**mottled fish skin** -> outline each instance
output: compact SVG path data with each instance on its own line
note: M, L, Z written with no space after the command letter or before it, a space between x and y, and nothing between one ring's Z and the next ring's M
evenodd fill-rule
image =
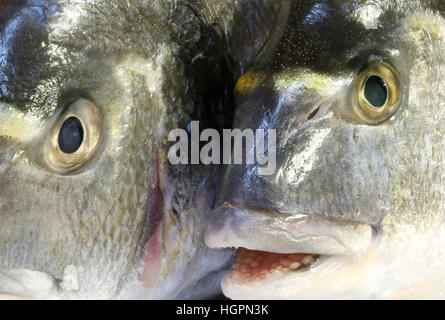
M186 127L190 120L205 118L206 114L221 114L230 103L230 95L226 94L265 41L273 24L277 6L270 1L148 1L12 0L0 2L0 291L1 297L106 299L111 298L187 298L210 297L220 291L220 279L232 258L231 251L206 249L202 240L202 233L212 203L215 181L212 167L168 166L166 156L169 145L166 139L169 129ZM42 151L54 125L65 109L81 97L96 105L102 118L100 147L92 159L73 172L57 172L46 166L48 154ZM234 41L244 41L240 48Z
M206 243L212 247L236 247L285 253L298 252L339 254L341 248L350 250L355 262L337 256L319 270L289 274L278 281L240 285L226 278L223 282L223 292L231 298L394 298L402 297L427 298L444 298L444 238L445 190L443 178L445 170L445 57L445 9L442 1L302 1L281 1L286 19L280 21L270 39L252 67L240 78L236 87L235 128L277 129L277 170L270 176L257 175L258 165L230 165L225 168L218 192L217 207L206 234ZM394 66L400 80L394 94L402 99L399 108L388 120L369 124L350 110L354 107L355 82L359 71L372 59ZM338 237L327 221L361 226ZM306 232L305 237L291 229L297 225ZM315 229L313 218L326 220ZM326 240L334 238L343 240L334 245Z

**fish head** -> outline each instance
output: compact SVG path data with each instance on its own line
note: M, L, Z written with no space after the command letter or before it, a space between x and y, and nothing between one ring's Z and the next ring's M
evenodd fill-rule
M202 227L210 208L213 186L212 167L193 169L188 166L170 166L167 161L167 133L172 128L186 128L195 105L178 51L178 46L170 37L175 26L166 22L172 11L171 2L131 1L0 1L0 44L0 292L4 297L41 298L153 298L181 296L181 292L211 272L216 276L230 254L206 249L202 240ZM194 291L196 296L217 294L220 285L214 280ZM209 257L213 263L201 264L202 257Z
M417 1L282 1L282 17L256 61L238 81L235 91L236 101L235 128L276 130L266 135L266 154L277 158L269 174L261 174L262 163L226 165L218 191L217 205L206 235L206 242L211 248L231 247L240 248L233 270L223 281L223 292L231 298L362 298L443 297L443 253L445 201L443 180L445 119L444 114L445 65L444 56L445 24L443 7L439 2ZM259 149L257 145L244 151L245 157Z

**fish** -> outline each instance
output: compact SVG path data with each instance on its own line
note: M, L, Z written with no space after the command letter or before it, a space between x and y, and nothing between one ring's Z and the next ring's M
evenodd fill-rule
M94 0L1 0L0 5L0 299L192 299L216 297L220 294L220 281L234 259L231 250L211 249L204 245L203 233L213 206L218 172L217 166L171 165L167 159L169 130L186 127L193 119L208 127L222 126L230 113L231 91L237 79L256 56L272 30L280 8L274 1L208 1Z
M205 233L205 243L212 248L236 248L237 256L230 272L222 279L223 294L232 299L445 299L445 226L445 139L445 9L443 1L351 1L345 0L285 1L281 3L280 17L269 39L253 63L239 79L235 88L235 111L233 127L242 130L258 129L276 130L276 146L267 151L276 155L276 170L268 175L260 174L261 163L225 166L218 185L216 205ZM244 156L252 156L253 150L244 150Z

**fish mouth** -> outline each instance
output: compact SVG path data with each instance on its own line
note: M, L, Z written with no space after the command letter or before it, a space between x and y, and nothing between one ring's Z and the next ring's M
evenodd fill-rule
M51 275L42 272L25 269L0 269L0 300L21 300L44 299L57 299L58 286L56 280Z
M237 256L231 271L227 274L222 283L222 288L225 295L233 299L285 299L289 297L290 289L294 296L309 290L326 276L345 264L350 263L358 259L366 252L374 237L375 233L372 226L359 222L338 220L317 216L312 216L300 214L285 214L249 208L243 208L226 203L216 209L213 217L205 232L205 243L212 248L225 248L232 247L237 249Z

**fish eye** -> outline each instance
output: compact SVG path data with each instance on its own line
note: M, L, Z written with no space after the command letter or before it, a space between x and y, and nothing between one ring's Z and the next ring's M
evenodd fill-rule
M78 118L74 117L70 117L65 121L60 129L58 138L58 142L60 150L65 153L70 154L75 153L81 146L83 141L83 137L84 133L82 124Z
M386 102L388 94L386 84L382 78L373 75L366 81L364 89L364 94L366 99L370 105L376 108L382 107Z
M95 104L86 99L80 98L69 105L67 109L60 115L46 139L42 149L42 156L47 166L51 169L61 174L69 174L79 169L94 158L100 146L102 131L102 117L100 112Z
M397 111L401 104L402 98L402 90L400 78L398 73L394 66L387 62L380 59L373 59L366 64L359 72L356 77L353 95L353 110L356 115L362 122L373 125L378 124L388 119Z

